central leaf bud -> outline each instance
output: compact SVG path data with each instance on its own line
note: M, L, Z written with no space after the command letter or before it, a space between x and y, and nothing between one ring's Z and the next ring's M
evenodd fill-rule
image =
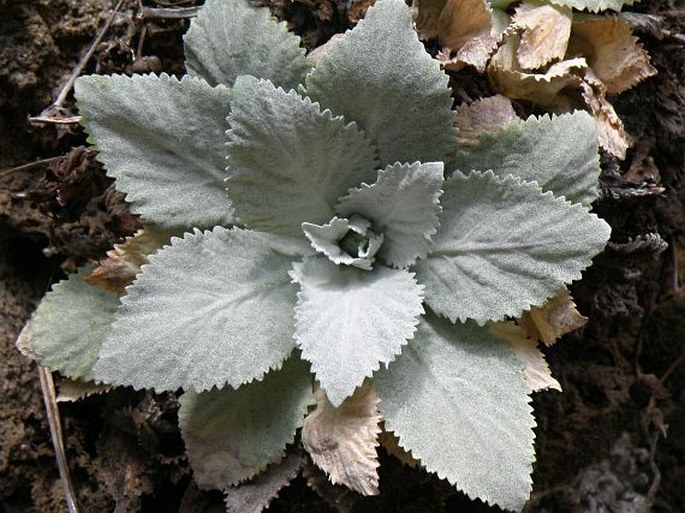
M360 216L354 215L349 218L334 217L330 222L324 225L318 225L310 223L302 223L302 229L316 251L321 253L328 257L333 263L353 266L365 270L371 270L377 253L383 242L383 234L377 234L371 230L371 222Z

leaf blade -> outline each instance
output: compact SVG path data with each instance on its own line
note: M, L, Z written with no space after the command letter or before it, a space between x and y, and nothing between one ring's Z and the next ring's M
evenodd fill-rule
M519 512L530 494L534 435L532 428L535 424L529 402L528 387L523 378L522 366L505 343L492 337L486 330L471 323L452 325L430 314L423 319L415 338L389 368L376 374L374 382L381 398L380 408L388 428L400 437L400 446L410 451L427 469L446 479L470 496Z
M281 370L272 370L263 380L244 385L236 390L228 388L199 393L187 392L180 398L179 422L196 480L201 487L222 489L255 476L270 464L281 460L287 444L292 443L296 429L301 426L308 406L314 403L308 366L295 355L285 361Z
M172 239L172 244L153 255L133 285L128 287L110 337L104 343L96 373L104 381L160 390L174 390L180 387L200 391L228 384L235 387L261 376L270 368L278 367L293 349L294 313L296 291L288 275L292 260L309 251L305 246L262 233L217 227L211 232L188 234L182 239Z
M254 229L300 236L302 222L322 224L333 218L336 200L350 188L374 176L375 163L374 150L354 124L346 124L342 118L334 118L329 111L321 112L318 105L292 91L287 93L267 82L248 77L240 77L233 90L232 112L229 119L228 170L227 189L241 221Z
M317 258L294 266L293 278L300 286L296 311L296 340L304 358L312 363L312 369L332 404L337 407L381 364L391 361L414 332L418 317L422 312L422 289L407 270L396 270L377 265L372 272L349 267L336 266L325 259Z
M497 132L482 134L474 145L465 150L459 151L448 166L448 170L456 169L466 173L472 170L484 171L491 170L499 177L512 175L527 181L537 181L544 191L550 190L557 196L563 196L574 202L589 206L598 196L598 179L600 171L595 122L586 112L580 111L574 113L557 116L530 117L524 121L511 123Z
M188 77L180 79L163 74L127 77L119 75L81 77L75 83L75 94L85 129L98 150L98 160L103 163L109 176L116 178L116 188L125 193L134 210L150 222L164 228L187 227L211 227L232 222L232 209L224 191L225 165L223 152L226 126L225 117L230 111L230 91L222 86L212 88L203 81Z
M287 90L294 88L303 81L309 67L304 56L304 49L300 48L300 38L288 32L285 22L277 22L266 8L257 8L243 0L224 1L208 0L195 18L191 22L190 28L184 36L185 65L189 75L202 78L213 86L221 84L231 87L239 75L249 75L268 79Z
M412 18L408 7L400 0L383 0L370 8L362 21L325 55L319 59L315 68L306 78L305 87L308 96L334 112L356 122L379 150L380 165L384 166L395 162L442 161L453 139L450 91L446 75L440 71L439 66L425 51L412 28Z
M474 172L467 176L459 172L445 182L440 229L434 238L434 245L428 257L416 264L417 277L426 287L426 302L436 312L453 321L472 319L481 324L489 320L500 320L506 316L517 316L532 305L540 305L570 281L580 279L582 270L589 266L593 257L603 249L609 237L610 226L578 204L571 204L542 191L535 183L520 182L513 177L498 178L492 172L482 173Z
M46 294L17 341L17 345L23 353L36 358L40 364L61 372L64 376L85 381L93 380L93 368L98 357L101 345L108 333L119 305L119 299L115 294L87 284L84 280L91 270L91 266L86 266L62 281L54 285L51 291Z

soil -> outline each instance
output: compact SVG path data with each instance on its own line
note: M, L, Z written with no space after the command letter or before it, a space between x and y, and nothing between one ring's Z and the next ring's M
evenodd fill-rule
M683 174L685 169L685 50L685 11L677 0L648 0L629 10L653 16L635 28L660 74L612 101L636 142L624 162L603 158L602 195L594 210L613 226L612 242L572 290L580 311L592 319L588 325L545 351L564 393L536 393L533 400L537 421L537 454L529 512L645 512L674 513L685 511L685 296L678 275L685 267ZM181 37L189 21L142 16L145 7L193 7L195 1L79 0L0 0L4 15L0 21L0 321L0 513L66 511L36 366L17 352L13 342L41 296L64 272L101 257L113 245L140 225L95 160L78 125L31 123L27 117L41 114L54 100L118 2L118 14L85 68L85 73L183 72ZM177 397L119 389L71 403L60 403L66 452L82 512L223 512L222 494L199 491L193 483L176 424ZM494 512L499 510L468 499L432 475L409 468L382 453L381 498L362 498L331 485L312 464L272 504L270 511ZM346 3L341 0L265 0L279 18L286 19L311 49L359 19L367 2ZM488 85L474 73L465 71L452 77L458 101L487 94ZM76 113L69 95L62 107L49 112L67 119Z

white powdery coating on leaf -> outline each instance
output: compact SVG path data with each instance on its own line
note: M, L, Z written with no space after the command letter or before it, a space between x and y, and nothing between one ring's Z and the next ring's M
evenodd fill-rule
M230 202L226 196L223 183L225 176L225 119L230 110L230 92L224 85L212 88L203 80L184 76L181 80L163 75L107 76L93 75L79 78L75 85L75 97L90 142L98 147L97 159L102 162L109 176L115 178L117 189L125 193L135 212L140 214L148 221L164 228L185 227L212 227L218 224L230 224L233 220Z
M482 324L489 320L500 320L507 316L517 316L532 305L541 305L568 283L581 277L581 271L590 265L593 257L602 251L610 235L610 226L579 204L572 204L561 198L554 198L551 192L543 193L537 183L522 182L511 176L500 178L489 172L484 173L474 172L467 176L459 173L446 181L442 202L441 226L434 238L434 244L428 257L416 264L417 277L425 287L427 304L436 312L452 321L473 319Z
M236 390L229 387L201 393L186 392L180 399L179 424L195 479L200 487L208 489L223 489L255 476L269 465L282 459L287 444L292 443L297 429L301 427L308 408L315 403L308 365L295 354L285 362L280 370L272 370L263 380L244 385Z
M452 126L451 97L447 77L440 69L439 64L428 55L413 29L411 12L403 0L382 0L371 7L363 20L326 54L320 57L315 68L306 78L306 94L335 113L356 122L378 149L381 167L396 162L442 161L455 136Z
M377 265L372 272L348 267L340 267L321 257L294 265L293 280L300 285L296 315L295 338L304 358L312 363L312 369L332 404L337 407L368 377L384 363L392 361L406 341L412 338L423 309L423 288L416 283L413 273Z
M271 368L277 367L292 352L294 327L293 312L296 302L296 287L290 283L288 271L294 261L311 252L305 242L263 233L217 227L211 232L188 234L182 239L173 238L171 244L152 256L133 285L128 287L111 333L103 345L95 376L111 383L164 390L186 389L200 391L229 384L235 387L261 376Z
M523 375L523 365L514 355L508 345L473 323L453 325L431 314L423 317L414 339L392 365L374 375L374 383L381 399L380 408L387 428L399 436L399 445L408 451L430 471L445 479L470 496L519 512L530 495L535 421L529 403L528 388Z
M267 8L256 8L245 0L207 0L197 16L191 20L189 31L184 35L184 50L188 74L205 79L211 85L223 84L231 87L239 75L251 75L258 78L265 78L286 89L296 88L303 80L309 69L299 37L288 32L286 22L277 22Z

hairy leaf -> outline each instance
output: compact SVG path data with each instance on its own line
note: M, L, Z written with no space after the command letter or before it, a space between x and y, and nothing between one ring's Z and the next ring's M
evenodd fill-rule
M434 245L427 259L417 262L416 269L419 282L425 285L426 302L435 311L453 321L474 319L480 324L490 320L500 320L507 316L517 316L532 305L540 305L567 283L580 278L582 270L590 265L592 258L604 248L610 233L610 226L579 204L571 204L548 193L543 193L536 183L521 182L511 176L500 178L491 173L474 172L467 176L459 173L446 181L442 204L441 226L434 238Z
M625 4L629 6L634 4L636 0L554 0L554 4L565 6L579 10L579 11L586 10L590 12L598 12L606 10L613 10L619 12Z
M228 191L241 221L252 228L273 232L301 236L301 222L321 224L331 220L338 197L346 193L348 189L374 177L376 164L373 148L354 124L346 124L341 117L333 117L330 111L321 112L318 105L292 91L287 93L268 82L250 77L241 77L233 88L228 151Z
M339 267L322 258L316 258L294 266L293 278L300 286L296 311L296 340L304 358L312 363L312 369L332 404L337 407L374 371L378 369L380 362L387 363L394 359L408 339L412 338L419 316L423 311L422 303L423 295L422 287L416 284L413 273L403 270L397 270L377 265L371 272L349 267Z
M538 347L536 341L528 337L525 330L512 322L500 322L490 326L491 333L508 341L517 357L525 365L524 372L524 376L532 392L542 391L548 389L553 389L558 391L562 391L561 385L553 376L543 354Z
M378 172L378 179L372 185L363 184L358 188L351 190L348 195L341 198L337 211L345 216L360 215L373 222L373 229L376 233L383 234L384 239L378 255L391 265L400 268L410 266L417 258L426 256L431 242L431 237L437 230L440 209L439 198L443 181L443 163L430 163L422 164L417 162L411 165L398 163Z
M63 378L59 383L58 394L56 398L56 402L74 402L82 400L94 395L103 394L116 388L111 385L96 383L93 381L84 381L80 379Z
M340 483L364 495L375 495L379 493L377 468L379 465L377 452L380 416L377 408L379 399L370 383L366 382L349 397L337 408L332 405L321 388L315 388L317 407L304 421L302 436L303 444L315 463L329 475L333 484Z
M374 380L381 401L380 406L387 428L399 436L400 445L411 452L427 469L446 479L470 496L519 512L530 494L534 435L532 428L535 424L529 404L528 389L522 371L523 365L504 342L472 323L452 325L432 315L426 315L420 324L415 338L388 369L378 372Z
M377 147L381 166L406 161L441 161L453 140L451 102L447 76L441 72L438 64L425 51L413 29L410 10L402 0L383 0L369 9L364 19L326 54L320 57L315 68L306 78L307 95L336 114L355 121Z
M309 71L299 37L288 32L286 22L277 22L266 8L256 8L246 0L207 0L196 18L191 21L190 28L184 37L184 50L187 70L190 75L205 79L211 85L223 84L231 87L239 75L249 75L270 80L277 85L289 89L295 88L303 81L305 74Z
M578 111L572 114L557 116L530 117L525 121L511 123L497 132L482 134L476 143L457 154L449 165L448 172L456 169L466 173L474 169L481 171L492 170L497 176L504 177L512 175L526 181L536 181L544 191L551 191L557 196L562 196L571 201L589 205L598 197L598 179L600 171L596 131L593 120L586 112Z
M247 483L243 483L234 488L232 487L225 490L225 503L227 513L260 513L267 508L273 499L277 497L280 490L287 486L297 476L303 464L303 455L299 452L292 451L280 462L271 464L266 470Z
M71 378L86 380L93 380L93 367L98 357L101 345L108 333L119 304L118 296L85 283L84 279L92 269L89 265L55 285L51 291L46 294L29 322L22 331L17 342L18 348L26 355L36 359L40 364Z
M111 177L116 178L117 189L125 193L135 212L140 214L148 221L164 228L183 227L208 227L232 222L232 210L224 189L226 117L230 110L228 89L222 86L212 88L202 80L185 76L181 80L163 75L109 76L93 75L79 78L74 86L77 104L90 140L98 149L98 157Z
M229 387L200 393L186 392L180 399L179 424L195 479L200 487L222 489L252 477L283 458L286 445L293 442L296 429L302 426L304 416L309 406L314 403L310 374L306 363L301 361L296 354L284 362L282 369L270 371L263 380L246 384L235 390Z
M103 346L95 375L107 382L172 391L180 387L200 391L229 384L234 387L262 376L268 369L276 367L293 351L294 313L296 287L291 284L288 273L292 260L310 251L305 244L262 233L217 227L211 232L188 234L182 239L173 238L171 244L152 256L133 285L127 288L111 334Z
M498 131L514 121L519 119L514 110L511 101L506 96L499 95L483 98L471 103L460 105L456 112L455 124L460 131L457 140L459 147L468 146L478 142L480 136L487 132Z

